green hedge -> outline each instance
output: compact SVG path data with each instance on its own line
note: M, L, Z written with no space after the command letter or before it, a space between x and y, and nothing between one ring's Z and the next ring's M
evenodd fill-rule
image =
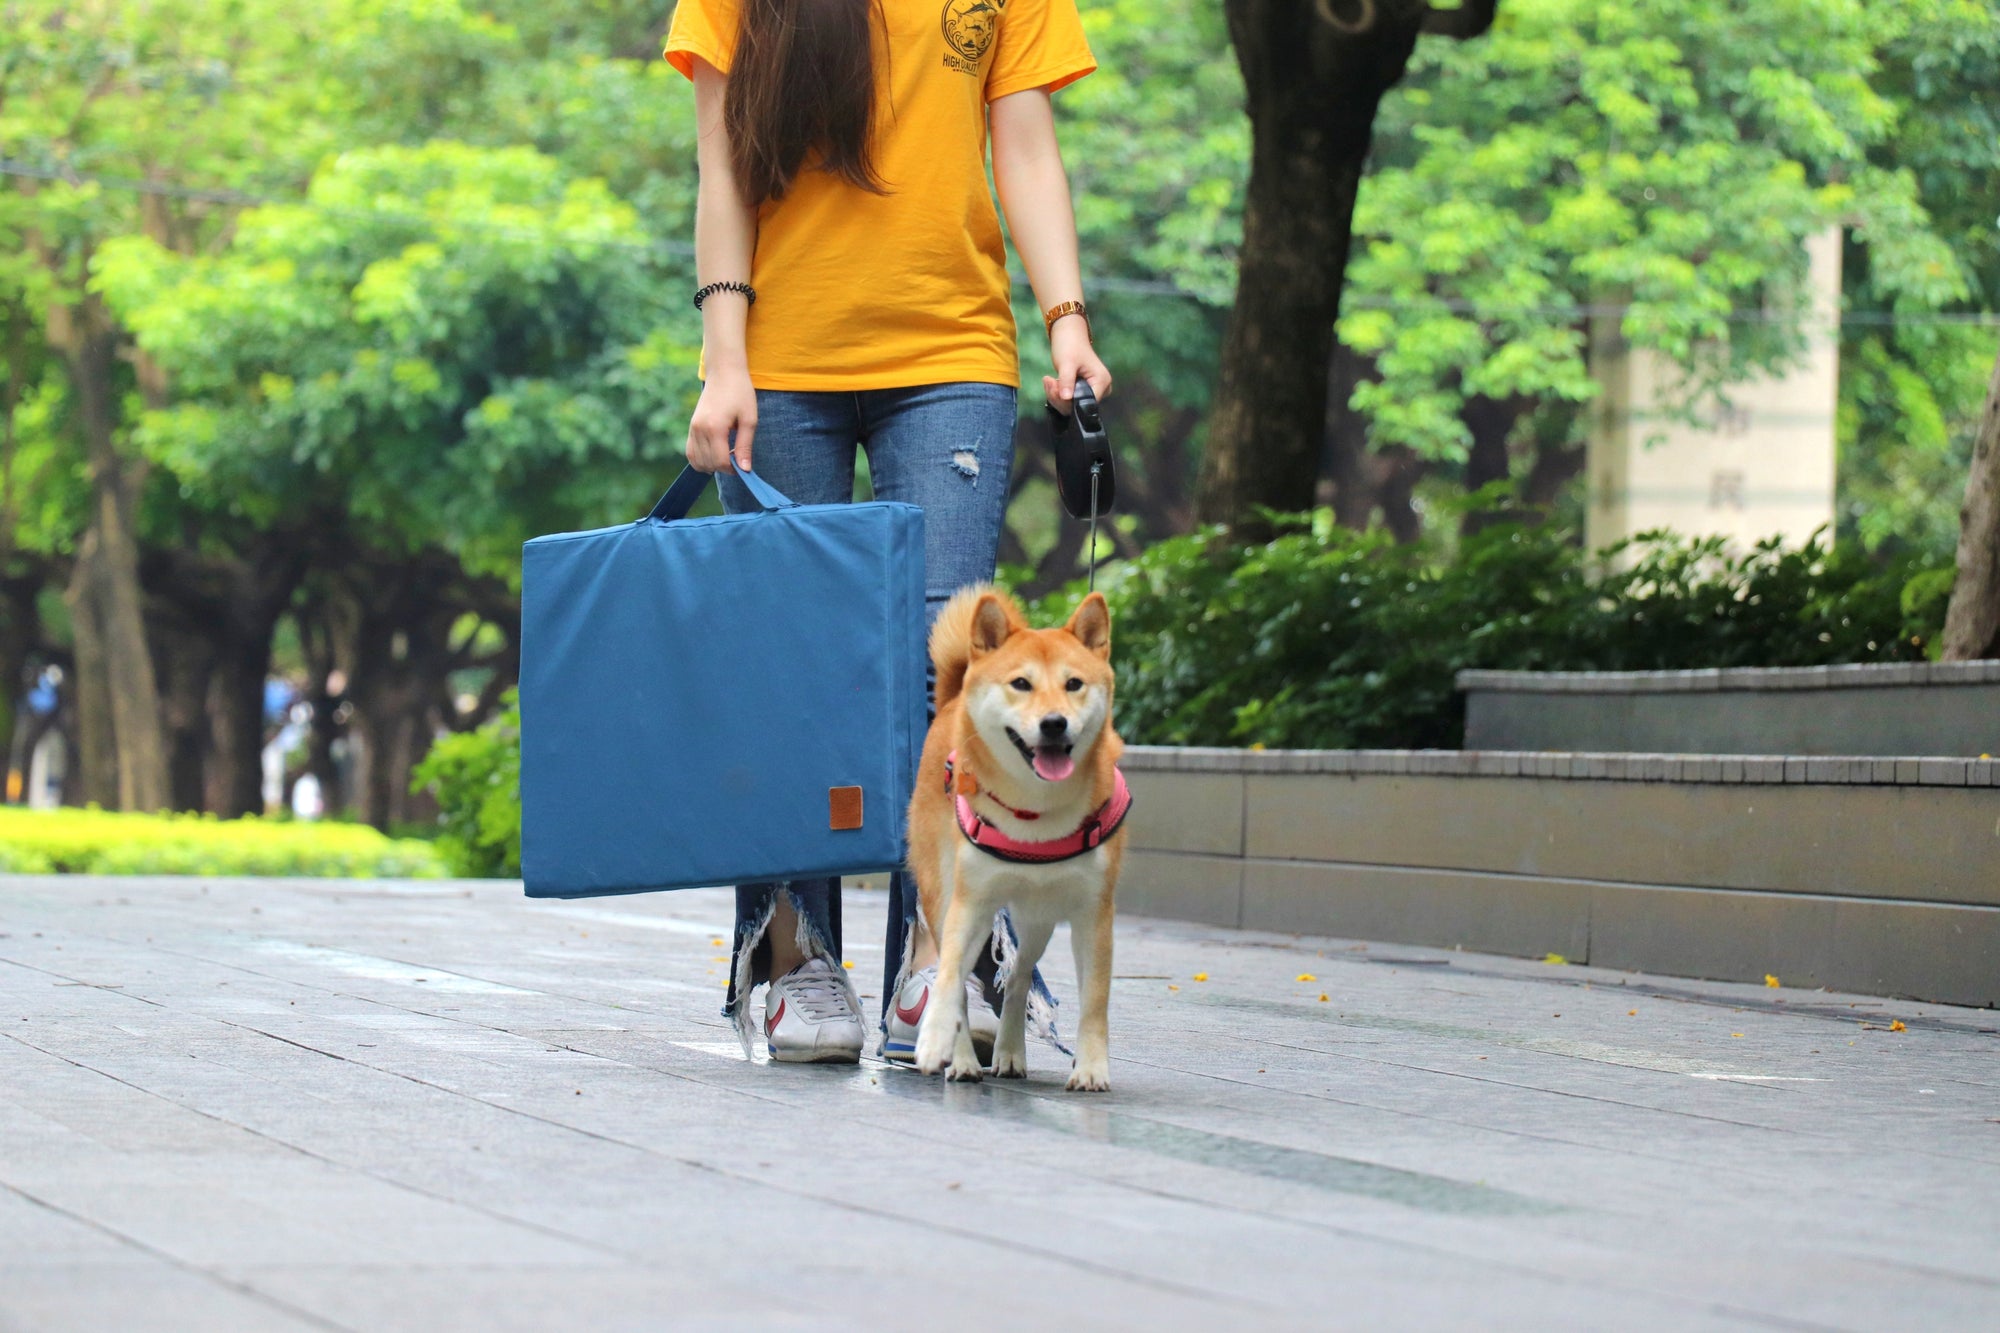
M518 694L511 689L504 697L504 710L476 730L440 738L413 772L412 790L433 789L439 803L441 831L435 846L453 874L472 877L518 877L520 873L519 738Z
M346 877L438 877L445 868L429 843L412 839L392 839L365 825L256 819L220 820L211 816L121 814L92 809L32 810L0 806L0 872L27 873L156 874Z
M1855 548L1759 549L1731 556L1720 543L1653 534L1589 562L1567 533L1552 526L1497 525L1461 540L1449 561L1425 546L1398 546L1379 534L1355 534L1320 518L1262 546L1234 547L1212 531L1159 543L1101 580L1113 610L1119 729L1133 743L1287 748L1452 748L1463 740L1463 704L1454 682L1459 669L1621 670L1918 660L1941 626L1951 573L1909 563L1882 565ZM438 848L455 874L519 875L519 715L510 708L476 731L439 740L416 773L416 785L434 788L443 813ZM1063 623L1084 591L1078 582L1030 608L1037 624Z
M1908 562L1884 565L1853 547L1782 549L1772 543L1732 556L1721 542L1650 533L1591 562L1557 526L1501 524L1463 539L1449 563L1421 545L1398 546L1379 534L1358 534L1322 520L1261 546L1234 547L1212 532L1165 541L1101 581L1113 611L1119 730L1134 743L1292 748L1454 748L1463 740L1463 702L1454 681L1462 669L1639 670L1920 660L1941 626L1951 573ZM1040 623L1059 623L1083 592L1080 583L1044 599L1032 612Z

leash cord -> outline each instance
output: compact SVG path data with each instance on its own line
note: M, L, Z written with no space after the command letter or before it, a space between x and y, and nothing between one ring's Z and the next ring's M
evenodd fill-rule
M1096 560L1096 523L1098 511L1099 479L1102 467L1102 462L1093 461L1091 468L1091 487L1090 528L1088 570L1088 591L1094 591L1094 579Z

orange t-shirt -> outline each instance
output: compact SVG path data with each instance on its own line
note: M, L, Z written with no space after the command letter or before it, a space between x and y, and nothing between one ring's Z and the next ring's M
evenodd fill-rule
M784 390L858 390L962 381L1020 384L1019 365L1002 233L986 175L987 103L1014 92L1064 86L1096 68L1073 0L881 0L870 8L886 22L887 68L877 42L875 164L889 194L874 195L820 170L801 170L786 197L761 205L750 281L758 293L747 322L747 359L754 387ZM739 0L679 0L668 34L664 56L691 79L696 54L726 74L736 45Z

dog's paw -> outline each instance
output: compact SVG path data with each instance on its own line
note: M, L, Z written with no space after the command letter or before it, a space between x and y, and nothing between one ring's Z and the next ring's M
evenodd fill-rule
M1024 1047L1009 1050L996 1047L994 1054L992 1072L996 1078L1025 1078L1027 1073L1027 1063Z
M920 1030L914 1054L914 1066L923 1074L934 1075L943 1071L953 1058L953 1043L949 1035L936 1030L932 1024L925 1022Z
M1101 1060L1087 1062L1079 1058L1066 1083L1066 1090L1100 1092L1109 1091L1108 1062Z
M978 1082L982 1080L983 1071L976 1061L966 1062L954 1060L946 1070L947 1080L953 1082Z

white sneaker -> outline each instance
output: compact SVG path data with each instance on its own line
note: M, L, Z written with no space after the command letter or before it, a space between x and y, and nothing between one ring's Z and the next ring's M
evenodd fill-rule
M770 1059L781 1062L857 1062L864 1043L863 1026L859 1005L843 969L823 958L813 957L770 984L766 1000L765 1032Z
M897 993L888 1011L880 1054L884 1060L913 1064L919 1024L928 1005L937 970L934 964L912 974ZM990 1007L977 978L969 977L965 981L967 1018L976 1054L982 1065L991 1065L999 1018Z

